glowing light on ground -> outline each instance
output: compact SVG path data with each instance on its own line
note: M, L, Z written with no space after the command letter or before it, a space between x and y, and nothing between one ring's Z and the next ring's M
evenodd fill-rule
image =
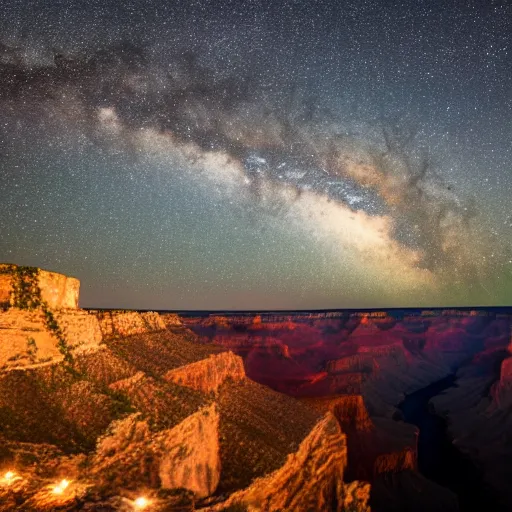
M136 510L143 510L147 508L150 504L150 502L147 498L143 497L138 497L138 498L134 500L133 505Z
M69 487L70 481L66 479L64 479L59 482L59 483L55 485L53 489L53 493L57 494L61 494Z
M21 479L22 478L13 471L7 471L2 478L1 481L2 484L7 486L11 484L16 481Z

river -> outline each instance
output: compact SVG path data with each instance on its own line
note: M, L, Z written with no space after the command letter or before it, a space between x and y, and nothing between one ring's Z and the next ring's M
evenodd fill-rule
M452 374L428 386L406 396L404 400L399 406L406 422L414 424L419 428L418 449L418 469L427 478L449 489L458 495L461 512L465 512L477 510L483 511L487 510L495 512L502 509L497 502L490 489L484 484L481 470L466 456L454 446L447 430L447 423L445 419L435 414L429 400L433 397L440 394L449 387L456 386L456 375Z

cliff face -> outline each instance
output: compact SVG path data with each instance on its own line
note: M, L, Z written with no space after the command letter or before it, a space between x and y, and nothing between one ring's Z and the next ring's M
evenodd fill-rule
M370 372L378 370L378 366L372 354L356 354L328 361L326 368L327 372L331 373L346 372Z
M330 408L331 410L340 423L343 430L354 429L360 432L366 432L374 430L375 426L371 420L361 395L348 395L338 397L330 403Z
M153 511L194 510L194 504L218 503L234 492L240 492L250 506L273 510L284 507L296 510L345 509L367 511L368 484L343 483L347 457L346 439L332 414L322 419L319 413L294 398L278 393L246 377L242 357L216 347L200 345L195 334L182 325L178 315L119 311L86 311L70 308L58 285L38 269L24 269L15 274L17 285L14 304L4 304L0 317L0 361L6 362L0 377L0 467L12 468L15 475L13 483L0 475L0 511L24 507L31 510L96 510L125 511L135 509L137 495L145 494ZM278 339L270 345L263 335L261 341L263 358L297 366L287 344ZM356 424L363 425L368 419L357 412L357 405L344 404L344 414L356 414ZM280 330L293 337L298 330L292 321ZM264 332L261 320L249 326L252 333ZM304 343L304 355L307 359L311 347ZM44 300L42 287L46 286L49 298ZM26 286L18 286L22 279L27 279Z
M50 361L59 361L64 357L57 345L58 341L54 332L48 328L47 320L42 310L29 311L12 308L0 313L0 368L6 369L40 364ZM83 311L66 309L55 312L54 316L62 331L69 348L75 352L96 349L101 341L102 337L96 318Z
M376 475L386 473L397 473L406 470L415 470L417 466L416 462L417 456L413 449L409 448L406 448L398 452L381 454L377 458L374 464L374 472Z
M504 410L512 406L512 356L510 355L512 351L512 342L507 345L506 354L500 365L499 375L498 379L491 388L491 395L493 400L493 404L497 407Z
M153 332L166 329L166 324L159 314L154 312L145 312L141 313L132 311L95 311L94 313L98 319L103 338L122 337L150 332Z
M42 366L0 374L0 416L2 427L0 438L0 466L12 468L28 485L10 486L5 493L0 481L0 503L31 505L33 510L96 510L125 511L134 509L135 498L143 493L151 503L151 510L193 510L192 502L208 497L214 504L245 487L254 509L261 500L270 501L270 511L286 505L295 510L321 510L332 505L337 510L367 510L368 485L342 482L346 462L346 440L333 416L322 419L318 413L294 399L253 382L244 376L240 357L227 353L208 357L208 350L167 331L106 340L101 350L76 354L75 373L69 373L64 365ZM193 375L190 388L164 377L180 367ZM52 490L63 477L71 481L65 491L57 495ZM214 404L211 392L217 389Z
M219 416L216 404L212 405L199 411L185 420L173 429L167 432L160 433L155 441L161 454L159 469L159 475L162 487L167 489L184 488L191 490L199 497L206 497L214 493L220 480L221 465L219 445Z
M416 432L414 426L381 418L371 419L361 395L341 395L343 396L309 399L305 400L309 405L320 411L330 410L339 422L342 430L347 436L348 458L346 473L348 479L367 480L372 480L374 476L384 472L398 472L407 469L416 470Z
M76 309L78 306L79 290L80 283L78 279L61 274L40 269L36 269L37 271L36 280L41 292L41 298L52 308L67 308ZM18 280L18 269L22 268L15 265L0 264L0 305L5 304L13 305L13 296L12 291Z
M166 326L167 327L182 326L183 324L178 314L172 313L161 313L159 316L161 317Z
M442 503L445 498L449 509L456 508L456 497L449 492L446 496L417 473L417 428L401 421L396 406L404 396L448 375L462 363L474 357L488 358L492 367L498 360L489 353L503 351L506 336L510 328L509 320L488 313L449 311L420 312L406 316L391 317L384 312L348 313L273 315L239 315L191 319L183 317L183 322L210 346L220 345L243 357L247 377L302 400L332 400L330 405L320 410L332 410L347 436L348 462L345 473L348 479L363 479L381 483L373 493L375 502L389 503L398 502L404 511L420 505L414 497L414 486L419 485L422 489L437 489L428 503L432 508ZM476 425L481 428L489 421L489 405L504 414L509 395L509 362L502 363L500 383L486 389L493 382L477 372L468 382L463 401L478 408L481 421L471 420L474 429L461 437L474 436ZM478 401L478 395L488 392L487 405ZM495 434L493 451L499 453L499 435ZM397 500L387 498L397 492ZM341 394L346 396L335 405ZM476 442L469 445L476 450ZM398 499L399 493L407 499Z
M333 415L329 412L302 442L297 452L289 456L285 464L275 472L263 478L258 479L246 489L235 493L216 510L239 503L247 506L249 510L263 510L267 511L290 510L307 512L315 510L351 510L359 512L368 512L369 484L354 482L344 485L343 477L347 459L346 439Z
M132 415L113 424L110 433L101 439L96 452L91 462L92 466L91 476L101 481L103 486L120 487L139 487L142 483L152 487L160 486L165 489L185 488L191 491L198 497L210 496L215 490L220 478L220 461L218 435L219 416L216 406L212 404L191 415L172 429L167 429L153 434L147 422L140 419L138 414Z
M101 339L101 333L96 319L84 311L78 309L79 280L64 275L45 271L35 267L22 267L2 264L0 268L0 324L0 370L37 365L72 357L70 353L96 349Z
M212 392L217 392L220 386L228 379L238 382L245 378L245 373L242 358L230 352L224 352L219 354L210 356L209 358L169 371L164 378L169 381L207 393Z

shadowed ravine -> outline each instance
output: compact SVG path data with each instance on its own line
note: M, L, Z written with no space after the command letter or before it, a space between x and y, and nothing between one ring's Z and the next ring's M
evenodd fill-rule
M431 398L440 394L448 388L456 386L456 375L452 374L428 386L408 395L399 406L406 422L414 424L419 428L418 449L418 469L427 478L449 489L457 494L461 512L477 510L503 510L489 487L484 483L482 471L453 444L447 430L447 421L435 413L432 406L429 402Z

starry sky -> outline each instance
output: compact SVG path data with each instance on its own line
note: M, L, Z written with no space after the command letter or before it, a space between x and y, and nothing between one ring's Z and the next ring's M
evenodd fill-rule
M275 1L153 0L6 0L0 3L0 261L39 266L81 278L81 306L156 309L296 309L497 305L512 305L512 6L511 2L423 0L389 2L366 0Z

